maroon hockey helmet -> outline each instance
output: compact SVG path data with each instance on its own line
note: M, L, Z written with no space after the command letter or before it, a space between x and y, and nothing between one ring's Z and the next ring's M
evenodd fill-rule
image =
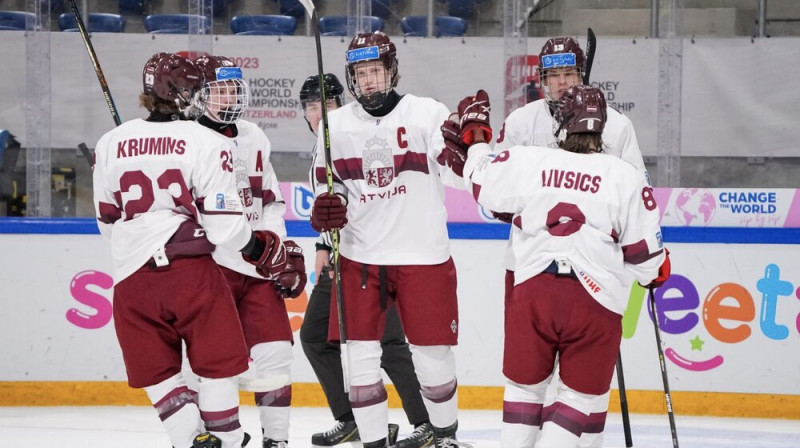
M383 104L388 94L396 87L398 80L398 61L396 57L396 47L385 33L378 31L358 34L351 40L346 53L346 79L349 91L366 109L377 109ZM362 91L357 82L356 73L356 66L363 62L377 61L382 61L386 71L386 80L381 80L384 88L378 91L366 93Z
M200 69L191 61L178 55L168 53L155 62L153 72L152 93L160 99L173 102L177 105L180 111L187 119L196 119L204 113L206 101L203 94L204 76Z
M551 102L555 101L552 97L546 82L547 71L552 69L573 67L577 69L579 77L582 79L585 63L585 56L583 51L577 41L571 37L556 37L548 40L542 48L539 54L539 65L538 70L540 83L546 99Z
M223 56L202 55L195 60L195 64L203 73L206 82L204 90L208 100L208 106L206 110L206 115L213 120L222 123L235 123L245 111L249 102L249 92L247 83L244 81L241 68L237 67L233 60Z
M217 80L216 69L223 67L236 67L236 64L229 58L222 56L203 55L195 59L194 63L203 73L206 82L209 82Z
M151 56L146 63L143 69L143 93L148 94L153 93L154 74L157 63L160 59L170 54L166 52L160 52Z
M555 118L559 125L559 131L557 135L563 130L568 135L578 133L602 133L607 119L607 109L605 97L601 91L594 87L582 85L576 85L569 88L561 97L556 107Z

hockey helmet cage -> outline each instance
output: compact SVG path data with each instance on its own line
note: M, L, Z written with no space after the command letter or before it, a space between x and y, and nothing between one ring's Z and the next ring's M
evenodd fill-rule
M538 69L540 84L546 99L552 103L554 101L550 94L549 89L545 81L548 70L553 69L567 67L575 67L578 71L579 75L582 80L585 64L585 56L583 51L577 41L571 37L555 37L547 40L539 54L539 65Z
M203 73L205 80L204 91L208 101L208 106L206 110L206 115L213 120L222 123L235 123L245 111L249 103L249 91L247 83L243 78L242 70L231 59L221 56L204 55L197 58L194 62Z
M346 78L348 89L357 101L363 105L365 109L373 110L379 108L385 101L388 94L396 87L398 80L398 61L396 57L396 47L385 33L378 31L358 34L351 40L346 53ZM355 70L358 63L381 60L386 71L385 89L369 93L362 92L357 82Z

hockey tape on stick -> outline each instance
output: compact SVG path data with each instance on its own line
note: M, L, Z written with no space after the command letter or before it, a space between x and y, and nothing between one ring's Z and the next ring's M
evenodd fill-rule
M315 12L315 7L312 1L313 0L298 0L303 6L305 9L310 19L312 17L314 12Z

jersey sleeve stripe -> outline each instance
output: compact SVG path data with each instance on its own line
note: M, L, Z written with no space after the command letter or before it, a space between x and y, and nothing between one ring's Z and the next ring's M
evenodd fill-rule
M622 247L624 261L631 264L640 264L659 255L663 250L659 250L654 253L649 253L647 243L644 239L637 242L629 245L627 245Z

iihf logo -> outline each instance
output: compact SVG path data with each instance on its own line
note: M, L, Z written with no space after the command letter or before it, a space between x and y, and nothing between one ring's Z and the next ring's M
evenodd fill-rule
M379 188L389 186L393 180L395 171L393 153L391 148L386 140L375 136L365 142L365 149L362 154L362 166L363 174L368 186Z

